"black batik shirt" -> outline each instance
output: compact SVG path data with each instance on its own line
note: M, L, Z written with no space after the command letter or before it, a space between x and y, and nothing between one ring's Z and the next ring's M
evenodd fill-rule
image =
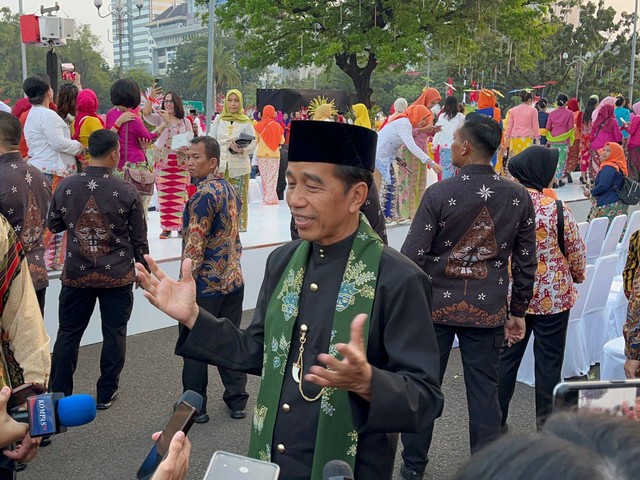
M401 251L427 273L431 281L433 292L433 323L458 326L492 328L503 324L509 313L523 318L533 294L534 278L537 269L534 207L528 192L522 185L498 175L490 165L472 165L464 166L457 176L433 184L426 190ZM510 304L506 305L510 280L509 269L513 280Z
M17 235L27 255L27 259L32 280L35 289L40 290L47 287L49 282L44 259L44 235L47 211L51 197L51 186L40 170L26 163L20 153L16 151L0 155L0 213L7 218Z
M79 288L114 288L132 284L135 280L134 262L139 262L146 265L143 255L148 253L146 214L139 195L134 186L113 175L110 169L103 167L89 166L80 174L73 175L61 181L54 194L49 212L48 227L54 233L68 230L65 264L61 277L62 285Z

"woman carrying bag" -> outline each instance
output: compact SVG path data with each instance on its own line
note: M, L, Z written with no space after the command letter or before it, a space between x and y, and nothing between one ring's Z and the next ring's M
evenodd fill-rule
M588 215L588 222L599 217L608 217L611 222L616 216L628 213L629 206L621 201L617 192L623 188L624 180L628 173L627 161L622 148L618 143L608 142L604 146L600 151L600 169L597 174L594 181L594 186L590 191L585 188L584 193L585 197L591 197L593 205Z

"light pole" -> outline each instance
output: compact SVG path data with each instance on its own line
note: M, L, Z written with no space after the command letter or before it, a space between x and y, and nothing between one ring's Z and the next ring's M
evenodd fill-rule
M584 55L574 55L571 62L566 62L569 57L568 53L564 52L562 56L563 60L565 60L567 66L570 67L575 64L576 66L576 71L575 75L576 79L576 89L575 98L579 100L579 90L583 77L582 69L588 61L593 56L591 52L587 51Z
M103 4L103 0L94 0L94 4L97 9L99 17L106 18L109 16L113 16L116 20L118 29L119 59L119 78L123 78L123 56L122 51L123 25L123 21L128 15L135 19L139 18L141 15L141 10L144 5L144 0L135 0L135 5L139 11L136 17L134 17L132 12L133 10L130 3L126 6L124 4L126 0L114 0L107 7L109 13L102 15L100 13L100 9ZM131 58L129 58L129 66L131 66Z
M27 77L27 70L26 49L25 45L22 41L20 42L21 46L21 53L22 71L23 79L24 81ZM22 16L24 12L23 11L23 1L19 0L19 15Z
M631 55L630 70L629 96L630 104L634 103L633 102L634 77L635 71L636 44L637 42L637 31L638 9L638 0L635 0L635 7L633 21L632 49Z
M212 116L216 111L217 103L215 87L214 62L214 50L215 46L214 42L215 22L215 10L216 0L209 0L208 36L208 48L207 71L206 107L205 109L206 115L206 132L209 133L212 120Z

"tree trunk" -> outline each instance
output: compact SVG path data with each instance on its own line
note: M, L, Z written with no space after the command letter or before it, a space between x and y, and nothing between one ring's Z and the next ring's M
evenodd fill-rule
M357 58L356 54L338 54L335 56L337 66L350 77L354 85L356 92L356 97L359 103L364 103L369 109L371 106L371 96L373 92L370 86L371 75L377 66L377 59L373 53L369 53L367 64L363 67L360 67L357 62Z

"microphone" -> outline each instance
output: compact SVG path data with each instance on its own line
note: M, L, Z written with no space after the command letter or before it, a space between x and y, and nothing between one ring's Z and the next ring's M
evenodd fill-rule
M327 462L323 468L322 475L322 480L353 480L354 478L353 472L349 464L341 460L334 460Z
M27 410L8 412L15 421L30 424L30 437L42 437L65 432L67 428L87 424L96 418L96 402L92 396L85 394L73 395L66 397L61 393L48 393L27 397Z

